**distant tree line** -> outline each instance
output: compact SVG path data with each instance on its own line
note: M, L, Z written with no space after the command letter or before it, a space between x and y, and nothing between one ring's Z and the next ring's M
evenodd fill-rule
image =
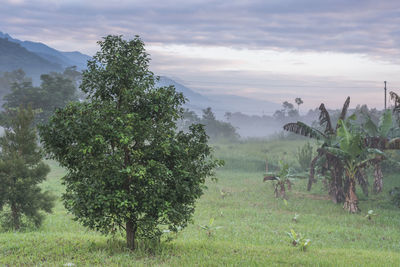
M206 132L210 139L214 141L223 139L232 141L236 140L240 137L236 130L237 129L228 122L225 122L217 119L215 115L210 107L204 109L201 117L198 116L194 111L186 110L183 113L183 117L178 123L179 128L187 131L192 123L196 123L204 125Z

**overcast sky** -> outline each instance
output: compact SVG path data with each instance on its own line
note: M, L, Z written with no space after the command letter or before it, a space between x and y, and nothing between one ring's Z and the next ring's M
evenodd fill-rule
M383 81L388 80L388 89L400 91L400 1L304 0L205 1L191 0L138 1L118 0L0 0L0 31L5 32L18 39L43 42L59 50L70 51L77 50L92 56L97 49L96 41L109 34L121 34L128 38L139 34L145 42L152 59L151 69L158 75L166 75L201 93L216 94L226 93L273 101L278 103L300 97L304 100L303 110L316 107L321 102L332 108L341 106L347 95L351 96L353 105L366 103L371 107L383 108Z

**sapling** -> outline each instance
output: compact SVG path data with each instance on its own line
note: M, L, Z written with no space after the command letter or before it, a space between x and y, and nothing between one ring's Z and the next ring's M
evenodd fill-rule
M374 216L377 216L376 212L375 214L373 210L369 210L366 216L364 217L368 219L368 220L372 220L373 215Z
M210 218L209 224L207 225L200 225L200 228L204 230L205 231L206 231L207 236L210 237L214 235L215 230L222 228L221 226L213 226L214 222L214 218Z
M264 182L267 181L271 180L272 181L276 181L274 184L274 193L276 198L280 197L284 199L286 199L286 187L285 187L287 184L288 190L291 190L292 183L289 178L292 177L291 170L288 163L284 163L283 161L280 161L280 170L278 173L270 175L267 173L263 180Z
M297 233L292 229L287 233L291 240L290 240L293 246L299 246L300 250L302 251L306 251L307 247L311 244L311 240L309 239L304 238L300 233Z
M230 194L230 192L226 190L222 189L220 189L220 194L222 199L223 199Z

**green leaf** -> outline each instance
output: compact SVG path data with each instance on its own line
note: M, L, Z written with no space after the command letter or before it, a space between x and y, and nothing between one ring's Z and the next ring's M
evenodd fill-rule
M293 238L294 239L296 240L297 238L297 234L292 228L290 231Z
M382 137L387 137L387 136L389 132L392 127L392 111L388 109L389 110L386 110L380 118L378 126L379 131L379 135Z
M209 225L210 226L212 226L214 222L214 218L210 218Z
M296 123L289 123L283 126L284 130L297 134L307 137L314 138L318 140L324 140L327 138L325 134L318 130L305 124L305 123L299 121Z
M339 140L340 149L354 159L355 158L361 154L363 150L362 139L360 134L358 133L352 133L347 126L342 120L338 120L339 127L337 131L337 134L340 139Z
M379 133L377 125L373 122L369 115L368 115L366 123L363 126L363 128L369 136L378 136Z
M354 113L346 119L346 121L350 121L351 120L355 121L357 118L356 114Z
M343 160L349 159L350 155L341 149L333 147L325 147L324 150L325 150L331 154Z

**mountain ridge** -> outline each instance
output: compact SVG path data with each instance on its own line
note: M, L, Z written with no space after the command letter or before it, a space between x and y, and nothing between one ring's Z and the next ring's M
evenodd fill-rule
M0 72L12 71L18 69L23 69L30 76L35 77L39 76L44 73L47 73L53 71L62 71L61 65L51 62L36 54L29 51L17 43L9 41L8 39L0 38Z
M0 38L7 39L11 42L16 43L20 45L29 51L34 53L47 60L52 63L58 64L63 68L74 66L76 66L78 70L86 69L86 63L91 57L87 55L81 53L77 51L67 52L62 52L50 47L45 44L40 42L24 41L11 37L8 33L4 33L0 31Z

